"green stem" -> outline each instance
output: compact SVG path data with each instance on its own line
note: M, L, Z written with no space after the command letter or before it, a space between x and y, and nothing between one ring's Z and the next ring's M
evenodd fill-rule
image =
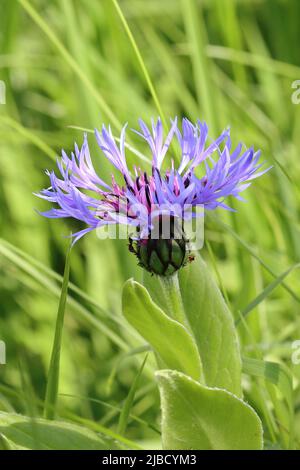
M163 290L168 308L168 312L171 317L175 320L184 325L187 326L187 320L185 315L184 308L182 301L179 283L178 276L177 272L171 276L159 276L159 280Z

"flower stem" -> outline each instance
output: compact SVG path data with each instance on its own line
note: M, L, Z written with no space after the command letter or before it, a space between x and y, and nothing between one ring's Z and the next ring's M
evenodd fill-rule
M177 272L171 276L159 276L159 280L163 290L168 308L168 313L172 318L187 327L187 320L185 315L184 308L181 296Z

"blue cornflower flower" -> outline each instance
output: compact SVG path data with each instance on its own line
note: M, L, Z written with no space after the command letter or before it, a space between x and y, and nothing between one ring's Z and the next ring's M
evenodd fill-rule
M73 235L74 242L90 231L106 225L125 224L135 230L135 236L130 236L130 248L138 257L141 265L151 272L167 275L171 274L185 263L189 255L183 229L181 238L174 236L174 219L186 220L198 216L196 212L185 210L186 206L193 208L200 206L209 211L219 207L233 211L223 200L229 196L242 200L240 193L250 185L252 180L267 172L269 168L263 170L260 161L260 152L255 152L253 148L244 149L241 143L233 150L228 129L224 130L216 140L208 144L208 126L199 120L194 124L184 117L180 131L176 118L171 124L170 130L164 140L162 120L152 121L150 129L140 118L139 122L140 130L133 130L149 145L152 159L152 170L148 173L135 166L132 172L127 165L125 153L125 133L127 125L123 127L118 146L110 128L103 125L101 131L95 130L96 140L104 155L123 176L124 184L118 185L113 175L109 185L96 174L91 158L86 134L81 149L76 145L70 157L63 151L61 159L56 162L61 176L56 176L54 172L46 172L50 179L50 187L41 191L38 196L59 206L41 214L50 218L72 217L84 222L87 227ZM156 216L159 220L167 215L171 221L171 233L165 241L160 232L157 240L152 239L153 221ZM179 144L181 158L177 169L172 159L170 168L162 169L164 160L172 142Z

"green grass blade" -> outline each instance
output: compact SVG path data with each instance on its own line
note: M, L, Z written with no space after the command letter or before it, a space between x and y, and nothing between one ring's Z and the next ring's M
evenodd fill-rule
M211 79L211 66L210 61L207 57L205 51L208 42L205 25L203 17L202 6L198 6L196 0L181 0L182 8L182 13L184 18L187 35L191 52L191 58L193 67L194 81L198 102L201 107L201 113L208 122L212 131L212 135L216 135L218 124L216 102L215 96L217 91L213 86Z
M253 301L248 304L246 308L242 310L241 315L244 318L268 296L273 290L281 284L283 283L283 281L291 272L300 267L300 263L297 263L291 267L282 274L279 276L264 289ZM240 324L241 318L242 317L239 317L236 321L236 325Z
M37 272L30 269L30 265L35 267L44 274L54 280L62 284L63 276L56 272L14 245L13 245L6 240L0 238L0 252L9 257L9 259L17 264L17 260L19 259L19 266L23 268L33 275ZM69 281L68 290L73 292L96 309L101 316L110 319L125 328L125 323L122 319L122 317L118 318L112 312L106 311L102 308L96 300L73 283ZM43 277L44 281L46 282L47 277ZM22 264L22 260L26 262ZM49 287L48 283L45 287Z
M293 380L292 375L287 367L281 364L277 363L264 361L247 357L243 357L242 364L244 373L255 377L262 378L276 386L280 391L283 399L286 403L289 416L289 446L292 447L294 439L294 403Z
M133 349L120 355L117 359L117 360L110 373L107 382L106 391L107 395L110 395L112 391L112 387L117 373L120 366L121 366L122 362L129 358L147 351L151 351L152 350L150 345L146 344Z
M143 450L143 448L139 445L133 441L129 439L124 437L118 433L104 426L98 422L92 421L74 414L75 413L66 412L64 415L73 421L86 426L88 428L103 435L113 439L120 443L125 445L128 449L133 450Z
M62 277L37 261L34 263L31 257L25 256L25 260L20 255L20 250L14 251L8 246L6 241L0 240L0 253L3 255L19 268L35 280L44 288L58 298L60 294L59 288L57 286L49 277L62 282ZM80 318L98 330L110 339L115 344L123 350L128 351L128 344L116 333L96 317L86 308L79 303L73 298L68 295L68 304L77 315ZM94 306L99 310L100 307L96 301L92 299L71 283L69 287L75 292ZM129 328L129 326L121 320L118 322L117 318L115 317L116 322L121 324L122 328ZM113 319L113 316L104 314L103 308L101 310L101 314ZM35 269L36 265L40 269Z
M127 427L131 409L133 405L134 398L139 385L140 378L146 362L148 355L147 353L136 376L131 386L127 397L125 401L124 405L120 414L118 426L118 432L120 435L124 435Z
M229 308L231 308L229 298L223 282L222 277L219 271L214 253L212 249L211 245L207 239L205 243L205 244L207 248L212 265L213 268L215 272L217 280L224 298Z
M68 419L73 422L84 424L90 429L100 433L103 435L113 439L123 444L127 447L134 449L142 449L136 443L124 437L119 435L113 431L102 425L91 421L91 420L81 418L75 414L70 412L65 409L61 409L58 418ZM7 395L12 398L19 401L22 394L22 389L18 388L14 389L8 386L0 384L0 390ZM78 397L76 398L86 399L103 405L108 406L112 409L117 413L121 412L121 408L112 405L106 404L100 400L82 397ZM132 416L132 418L144 425L149 424L149 427L154 431L160 434L160 430L141 419L137 417ZM43 406L44 402L36 397L34 397L35 405L39 406ZM75 397L74 395L62 394L58 395L63 396Z
M20 135L33 144L43 152L50 158L54 161L56 161L57 156L55 152L41 139L35 134L31 130L24 127L19 123L10 117L8 116L0 116L0 120L6 125L17 131Z
M168 125L163 111L158 98L157 94L150 76L138 46L133 35L126 19L121 9L117 0L112 0L114 5L123 25L134 51L148 86L154 102L158 111L158 112L162 119L165 125Z
M300 75L300 67L292 64L276 60L272 58L246 51L234 49L217 45L208 45L206 49L207 56L212 58L231 62L260 69L264 71L270 72L288 77L289 78L294 79Z
M0 450L16 450L16 446L7 438L6 437L4 434L0 433Z
M113 405L102 400L96 399L97 398L85 397L80 395L66 394L58 394L63 397L70 398L85 400L93 403L98 404L114 411L118 413L122 413L122 408L118 406ZM160 435L162 435L160 431L156 426L149 422L144 420L137 416L131 413L130 412L129 416L132 420L145 426L152 430L156 433Z
M97 89L73 57L68 51L36 9L26 0L18 0L22 6L35 22L42 30L74 72L87 88L105 115L110 119L111 123L119 129L121 128L121 124L104 99Z
M44 413L45 418L50 419L55 419L55 411L58 395L59 382L60 360L63 327L64 323L65 308L66 306L70 266L70 260L71 248L69 248L66 257L64 273L61 293L56 322L55 333L48 375L46 390Z
M228 225L223 222L217 217L210 214L209 215L210 218L218 223L218 225L225 229L231 235L247 250L252 257L258 261L260 265L264 267L264 268L272 277L277 278L277 274L273 270L273 269L268 266L268 264L263 261L255 252L250 245L246 242ZM280 281L282 286L296 301L300 303L300 298L284 281Z

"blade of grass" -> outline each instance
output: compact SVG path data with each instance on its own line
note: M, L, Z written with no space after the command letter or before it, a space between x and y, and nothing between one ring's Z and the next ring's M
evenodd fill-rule
M243 47L243 41L241 23L238 17L238 6L236 0L229 0L225 2L222 0L215 0L215 11L219 18L219 22L221 31L223 32L225 44L234 49L241 50ZM235 82L240 83L243 89L247 89L248 82L247 72L246 68L240 64L233 62L232 64L232 68L235 80Z
M6 437L4 434L0 433L0 450L16 450L16 446L7 438Z
M213 87L211 79L211 73L210 62L206 55L205 50L208 40L204 20L202 14L202 6L198 5L195 0L181 0L182 12L184 19L186 31L190 46L192 63L193 67L194 81L198 102L200 106L202 105L201 113L206 117L212 130L212 135L216 135L218 128L217 110L215 97L217 90Z
M167 122L163 111L158 98L157 94L150 76L138 46L133 35L126 19L121 9L117 0L112 0L116 10L120 18L133 49L145 78L145 80L148 86L154 102L158 111L158 112L162 119L165 126L167 126Z
M25 411L30 420L31 433L33 440L33 449L40 449L40 442L37 431L36 424L36 418L38 417L36 405L36 399L29 372L27 360L26 362L23 358L20 358L19 363L19 370L21 382L21 386Z
M120 130L121 128L121 124L104 99L97 89L73 57L68 51L36 9L26 0L18 0L22 6L34 21L46 35L74 72L84 84L103 112L110 120L112 124Z
M198 116L199 109L195 98L188 88L187 88L178 63L175 59L171 49L172 45L167 44L153 28L151 25L144 25L143 31L150 47L156 50L157 58L164 73L172 90L183 109L185 114L191 117L197 118Z
M57 398L58 398L59 379L62 336L64 321L65 309L67 300L68 284L69 280L71 245L67 252L62 286L57 315L54 339L47 382L46 389L44 412L44 418L52 420L55 418Z
M209 217L216 222L220 226L226 230L231 235L246 249L253 258L257 260L272 277L277 278L277 274L257 255L250 245L241 238L235 231L231 229L231 227L223 222L217 217L209 213ZM282 286L296 301L300 303L300 298L285 282L281 281Z
M122 408L118 406L113 405L102 400L96 399L97 398L85 397L80 395L66 394L59 394L60 396L70 398L85 400L108 408L118 413L122 412ZM161 433L159 429L155 426L149 422L144 420L137 416L131 413L130 412L129 416L131 419L147 427L152 430L156 433L160 435L161 435Z
M277 127L274 123L258 105L252 100L249 97L220 67L215 66L215 76L214 80L215 86L220 86L234 103L236 104L242 113L245 113L259 130L262 133L268 138L273 138L278 137L278 131Z
M268 405L268 399L272 400L273 397L269 389L271 387L265 387L262 389L261 385L266 383L265 380L258 377L257 376L254 385L257 389L259 399L259 403L261 407L270 436L274 444L277 442L277 436L279 431L278 426L275 419L273 411ZM253 351L257 359L263 361L263 357L260 351L257 347L255 339L252 332L244 318L241 318L242 325L244 326L244 333L245 331L253 347Z
M148 355L147 353L136 376L131 386L127 397L123 406L122 410L120 414L118 426L118 432L120 435L124 435L128 424L128 420L130 415L130 411L133 405L134 398L139 384L140 378L146 362Z
M234 49L217 45L208 45L206 48L206 52L209 57L226 61L234 62L243 65L254 67L266 71L271 72L288 77L289 78L294 79L300 75L300 67L292 64L276 60L272 58L261 55L251 53L246 51Z
M25 252L17 247L11 244L6 240L0 238L0 251L3 245L8 249L27 261L32 265L36 267L48 276L57 281L61 283L63 280L63 276L62 276L36 259L29 255ZM97 309L99 313L103 317L108 318L123 327L125 327L125 323L122 318L117 318L115 314L111 312L104 310L95 299L86 293L76 285L70 281L69 283L68 290L73 292L79 296L84 300ZM3 254L7 254L5 251Z
M15 130L22 136L27 140L32 143L54 161L56 161L57 156L55 152L41 139L35 134L31 130L24 127L19 123L10 117L8 116L0 116L0 123L1 121L5 124Z
M146 344L133 349L127 352L120 355L117 359L115 364L112 368L111 372L108 378L106 387L107 395L110 395L111 393L112 386L116 375L120 366L123 362L125 360L131 357L142 353L147 351L151 351L151 349L150 345Z
M237 326L240 322L242 317L246 318L252 310L258 306L273 290L281 284L282 284L284 279L292 272L296 269L300 267L300 263L297 263L290 267L290 268L280 275L264 289L261 293L240 312L241 313L241 317L240 317L236 320L236 324Z
M222 277L217 266L217 264L211 245L207 239L205 242L213 268L215 272L221 291L228 306L230 309L230 303L228 295L223 282Z
M95 308L97 312L101 314L101 318L95 317L93 313L69 295L67 296L68 307L82 320L100 332L125 353L128 351L130 356L131 338L133 342L140 342L140 338L136 331L121 317L111 312L106 311L100 307L98 302L75 285L69 281L68 290L73 292L89 303ZM0 238L0 253L41 285L47 293L52 293L55 297L59 298L60 294L60 290L57 286L49 277L63 283L63 277L57 273L31 257L21 250L17 248ZM128 333L125 341L120 333L104 323L105 320L113 321L121 330ZM153 373L152 368L147 366L145 370L149 375ZM24 282L21 275L19 278L20 282ZM35 269L36 265L39 270Z
M0 253L9 259L13 263L35 280L49 292L50 292L59 299L60 291L56 284L51 281L47 276L51 273L51 277L60 281L63 279L56 273L50 271L44 267L44 271L48 275L44 275L32 265L30 257L29 259L29 263L14 252L8 249L8 247L2 244L0 239ZM128 344L116 333L92 314L89 310L85 308L74 299L68 295L68 304L79 317L84 320L97 329L106 336L115 344L123 350L128 351ZM93 305L99 309L98 303L88 297L74 286L73 289L77 294L81 294L81 296L90 301ZM121 323L122 328L129 328L125 323Z
M133 441L129 439L124 437L110 429L105 427L99 422L95 422L85 418L81 418L81 417L70 412L65 412L63 416L67 417L73 421L86 426L88 428L103 435L113 439L125 445L128 449L133 450L144 450L143 448Z
M110 438L116 439L118 441L129 447L131 446L132 448L141 449L136 443L124 437L117 434L99 423L95 423L89 420L84 420L86 425L91 429L97 431ZM22 389L18 388L14 389L10 386L0 384L0 391L13 398L18 401L22 395ZM62 408L58 413L58 418L63 418L68 419L72 422L79 422L83 423L78 416ZM93 399L82 397L77 397L79 398L86 399L110 407L114 412L119 413L121 408L110 405L104 402L102 404L101 400ZM33 397L35 401L35 406L42 406L44 405L43 401L36 397ZM137 417L131 417L137 420L145 425L149 423ZM160 430L149 424L149 426L156 432L160 434ZM76 396L65 394L58 394L64 396L70 396L74 397Z
M289 370L285 367L282 364L264 361L247 357L243 357L242 365L244 373L267 380L276 386L281 392L283 399L286 403L289 415L289 447L293 449L294 439L294 405L293 382L292 376Z

